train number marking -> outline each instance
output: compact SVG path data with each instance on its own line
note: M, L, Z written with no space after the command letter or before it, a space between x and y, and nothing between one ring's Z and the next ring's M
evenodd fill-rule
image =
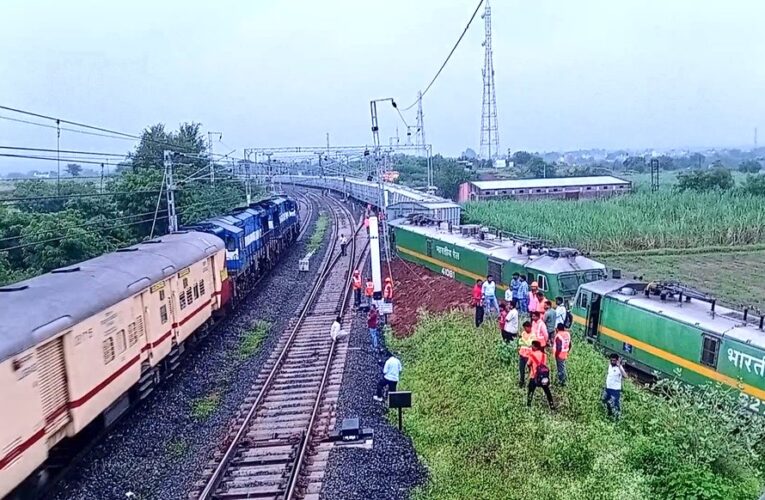
M441 270L441 274L448 277L453 278L455 278L455 273L451 269L443 268Z

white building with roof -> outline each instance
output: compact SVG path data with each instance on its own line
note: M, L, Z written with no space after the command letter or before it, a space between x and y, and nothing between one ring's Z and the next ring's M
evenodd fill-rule
M580 177L541 178L496 180L490 181L472 181L464 183L460 186L458 201L462 203L470 201L501 199L511 199L524 200L548 198L553 199L572 199L604 197L630 192L632 187L631 182L614 176L587 176Z

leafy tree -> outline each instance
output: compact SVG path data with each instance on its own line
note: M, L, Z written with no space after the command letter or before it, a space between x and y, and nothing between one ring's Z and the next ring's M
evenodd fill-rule
M534 155L525 151L518 151L512 154L512 160L516 166L521 166L527 164L532 159Z
M765 176L761 175L747 175L746 180L742 187L742 191L745 193L757 196L765 196Z
M728 190L734 187L735 182L729 169L717 167L712 169L684 172L678 175L678 183L677 188L681 191L690 190L695 191Z
M82 170L82 166L78 164L74 163L70 163L65 166L65 171L70 175L73 177L77 177L81 174Z
M444 158L440 155L436 155L431 159L434 172L433 175L433 182L439 191L439 195L451 199L456 200L459 192L459 185L469 181L473 178L471 173L465 170L465 168L454 159L450 158Z
M534 155L525 165L524 169L527 176L538 178L548 177L555 177L556 174L554 165L549 164L539 157Z
M700 168L705 165L706 161L705 155L698 153L692 153L688 159L690 163L693 168Z
M738 167L738 171L745 173L750 173L754 174L759 173L762 167L759 161L755 160L747 160L740 163Z
M632 156L627 158L622 162L626 170L633 170L639 173L643 173L647 170L647 166L645 158L641 156Z
M663 170L675 170L676 166L673 159L669 156L665 155L662 155L657 158L659 163L659 168Z
M59 184L41 179L31 179L18 182L10 198L20 198L16 205L21 211L49 213L63 210L67 200L74 196L87 196L97 194L97 189L94 183L88 182L61 181Z

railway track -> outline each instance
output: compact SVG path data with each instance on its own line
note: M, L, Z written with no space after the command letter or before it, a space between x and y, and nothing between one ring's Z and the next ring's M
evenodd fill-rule
M333 221L330 244L316 283L310 292L301 311L291 327L286 330L257 379L227 437L225 449L213 458L191 499L292 499L306 493L319 493L309 491L311 480L322 474L321 456L314 464L309 464L316 443L326 436L334 425L334 419L326 404L337 400L347 344L331 342L329 329L336 316L345 314L349 297L351 274L358 263L357 250L366 237L348 209L335 199L327 198L332 204L331 213ZM337 241L341 233L350 235L347 254L342 256ZM300 482L301 473L308 475L309 490Z

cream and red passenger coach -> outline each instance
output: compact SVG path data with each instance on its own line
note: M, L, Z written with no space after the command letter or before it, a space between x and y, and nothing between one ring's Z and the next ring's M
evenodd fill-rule
M2 406L0 424L0 497L4 497L44 464L51 449L63 440L73 437L90 425L108 424L128 408L131 400L145 398L164 372L174 366L187 338L210 319L223 306L221 290L228 286L223 241L214 235L193 231L164 236L0 289L0 399Z

